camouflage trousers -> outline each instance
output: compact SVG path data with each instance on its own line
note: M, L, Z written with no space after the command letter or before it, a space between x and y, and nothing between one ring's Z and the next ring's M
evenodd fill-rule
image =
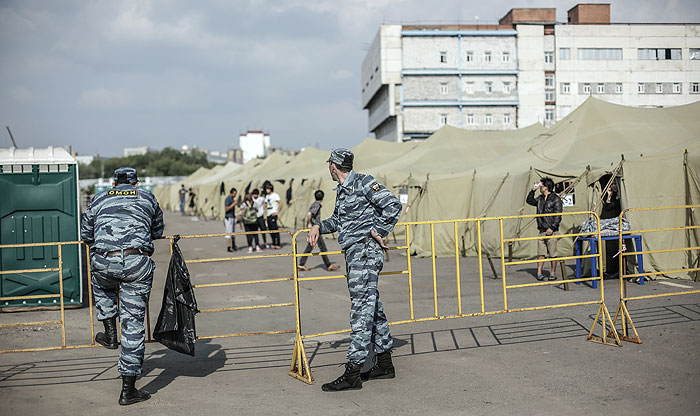
M149 299L155 267L155 263L146 255L134 255L106 257L95 253L91 258L92 283L98 321L104 320L119 316L121 324L121 348L118 369L120 374L130 376L140 376L145 352L145 330L144 325L146 306Z
M384 254L378 243L372 237L354 244L345 251L345 256L347 271L347 282L351 300L350 321L351 328L350 343L346 357L349 361L359 364L364 363L369 352L370 344L374 343L375 354L390 351L393 345L386 316L379 298L378 285L378 276L383 267L384 259Z

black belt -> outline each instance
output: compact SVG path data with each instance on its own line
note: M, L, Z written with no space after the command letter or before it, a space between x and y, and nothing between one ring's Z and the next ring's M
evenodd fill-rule
M147 254L140 249L134 248L131 248L123 250L118 250L106 252L102 253L106 257L120 256L135 255L143 255Z

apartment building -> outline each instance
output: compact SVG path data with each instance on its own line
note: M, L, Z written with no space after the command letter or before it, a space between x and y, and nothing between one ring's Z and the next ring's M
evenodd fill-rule
M700 100L700 24L654 24L610 23L610 4L579 4L568 11L568 22L556 22L556 8L512 9L495 25L382 25L370 47L362 65L362 105L368 112L368 129L379 139L397 141L425 138L445 124L467 129L490 130L511 129L539 122L549 126L564 117L590 96L625 105L640 106L674 106Z

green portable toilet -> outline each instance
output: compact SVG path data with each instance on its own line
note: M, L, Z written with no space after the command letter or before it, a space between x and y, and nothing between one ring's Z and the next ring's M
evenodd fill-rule
M16 148L0 149L0 245L66 241L79 241L80 212L79 204L78 163L65 149L57 147L20 149ZM0 297L59 294L58 271L46 272L0 274ZM0 270L7 271L58 267L58 246L10 248L0 249ZM62 249L64 297L64 304L78 306L82 303L82 273L78 245L65 245ZM51 306L61 304L58 298L0 301L0 307Z

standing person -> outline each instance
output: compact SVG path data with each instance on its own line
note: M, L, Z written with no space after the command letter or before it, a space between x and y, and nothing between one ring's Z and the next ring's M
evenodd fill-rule
M84 214L81 225L81 237L90 247L93 291L98 319L103 322L105 331L95 335L95 341L109 349L118 349L116 318L118 314L121 322L121 348L118 370L122 377L122 388L119 400L119 405L128 405L149 399L150 393L135 388L135 380L141 373L145 348L145 332L144 323L146 308L151 289L155 264L150 258L154 251L153 240L162 237L164 227L163 214L153 194L138 187L137 173L133 168L123 167L114 171L115 186L97 195Z
M186 202L187 191L184 184L183 185L182 183L181 188L178 192L179 202L179 206L181 215L185 215L185 200Z
M314 194L315 202L312 203L307 214L307 227L309 228L320 224L320 212L322 207L321 202L324 197L324 192L321 190L316 190ZM331 263L326 255L323 253L322 258L327 270L330 271L338 270L340 266ZM298 269L302 271L309 271L310 269L304 265L309 257L302 257L299 264ZM318 241L318 245L321 252L326 252L328 251L322 236L319 236ZM311 252L313 248L308 242L304 252L306 254Z
M251 194L247 192L241 205L240 214L241 219L244 225L245 232L251 232L258 231L258 225L257 208L256 208ZM254 250L258 252L262 250L259 244L258 233L253 234L246 234L248 249L249 254ZM253 241L255 244L253 247Z
M533 188L529 193L526 200L528 204L537 207L537 214L541 214L562 213L562 199L554 192L554 183L551 178L545 177L539 182L534 184ZM556 235L558 231L561 220L561 215L536 217L538 230L540 237ZM545 257L556 258L557 254L557 238L543 238L538 241L538 258L542 261ZM557 279L556 274L557 265L556 261L551 261L551 272L546 279L552 281ZM540 281L544 280L543 269L544 262L538 262L537 271L537 280ZM535 198L534 194L538 188L541 194Z
M621 205L619 189L617 184L614 180L602 198L602 208L600 216L601 221L603 219L619 218L621 211ZM618 250L619 244L618 240L605 240L606 267L606 274L616 276L619 272L619 262L613 257ZM601 186L604 187L609 179L609 176L605 181L601 180Z
M225 216L224 221L225 229L225 233L235 233L236 212L235 208L237 204L236 205L237 188L231 188L229 194L225 199L224 203L225 207ZM227 246L227 251L230 252L236 251L237 249L235 242L235 236L228 235L225 237L228 241Z
M190 186L189 191L189 203L190 215L195 217L196 213L195 204L195 200L196 194L194 193L192 188Z
M352 152L343 148L333 150L328 161L331 178L339 184L335 189L337 193L334 212L331 217L312 227L306 239L311 246L315 246L321 234L338 232L338 240L345 253L348 287L351 301L350 322L352 329L344 374L332 382L321 385L323 391L336 391L361 388L364 380L396 377L391 357L393 342L378 291L378 276L383 267L384 251L389 249L383 240L391 231L398 220L402 207L398 199L370 175L359 174L352 170L354 157ZM359 374L373 341L377 362L369 371Z
M281 206L280 202L281 200L280 196L274 191L274 186L269 182L264 185L264 189L266 208L268 230L279 230L278 221L278 216ZM279 232L275 233L270 233L271 245L271 249L280 249L281 247Z
M257 215L258 229L261 231L267 231L267 206L265 202L265 198L259 195L258 189L253 189L251 192L252 199L255 206L257 210ZM267 243L267 233L261 233L263 242L265 248L271 248Z

